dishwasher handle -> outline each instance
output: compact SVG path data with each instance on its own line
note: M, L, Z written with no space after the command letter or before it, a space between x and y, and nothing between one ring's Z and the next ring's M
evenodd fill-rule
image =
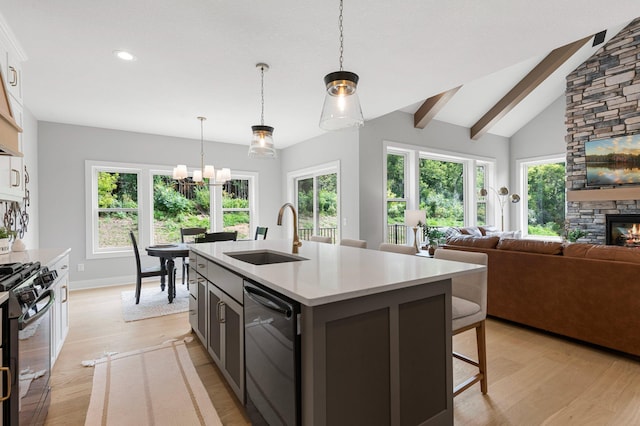
M275 295L254 286L244 285L244 291L245 295L255 302L273 311L275 311L283 315L288 320L292 318L294 309L293 306L279 298Z

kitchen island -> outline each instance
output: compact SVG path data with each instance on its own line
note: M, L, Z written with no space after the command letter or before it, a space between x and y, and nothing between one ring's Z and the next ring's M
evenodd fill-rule
M299 322L301 353L300 384L301 422L306 425L379 424L384 425L453 424L451 336L451 277L483 270L482 266L320 243L304 241L297 255L291 255L291 240L264 240L197 244L190 245L190 289L192 296L191 323L194 330L219 366L240 400L244 402L244 365L243 283L252 282L301 304ZM280 253L303 260L261 265L255 265L235 258L256 251L271 253L271 259Z

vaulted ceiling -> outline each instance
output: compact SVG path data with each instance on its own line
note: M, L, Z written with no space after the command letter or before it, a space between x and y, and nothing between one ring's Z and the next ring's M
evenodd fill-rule
M254 64L265 61L272 68L265 75L265 124L274 126L276 147L282 148L324 133L317 125L324 95L323 75L338 69L338 1L300 0L264 1L168 0L2 0L0 12L22 46L27 59L23 66L25 106L40 120L199 139L197 116L206 116L205 139L249 145L252 125L260 123L260 76ZM611 0L605 4L592 0L559 0L424 1L344 0L344 67L360 75L359 92L365 121L399 110L415 113L425 100L460 87L433 117L440 120L471 128L553 50L607 29L609 38L640 13L638 0ZM508 137L563 94L565 75L596 51L588 41L554 73L486 131ZM138 59L127 64L113 57L113 50L130 50Z

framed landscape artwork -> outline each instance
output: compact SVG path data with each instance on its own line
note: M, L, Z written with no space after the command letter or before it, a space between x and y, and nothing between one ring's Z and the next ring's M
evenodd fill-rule
M605 186L640 185L640 134L639 134L585 142L587 181L587 186L594 186L596 187Z

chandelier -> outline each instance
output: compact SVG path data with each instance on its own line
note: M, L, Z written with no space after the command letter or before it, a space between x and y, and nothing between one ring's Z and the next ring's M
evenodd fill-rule
M343 0L340 0L339 13L340 51L339 60L340 67L338 71L327 74L324 78L327 92L325 98L319 125L322 129L333 131L354 129L363 126L364 122L359 100L356 90L359 78L357 74L343 70L343 53L344 49L343 24Z
M203 123L207 118L200 116L196 118L200 121L201 139L201 150L200 154L201 160L200 170L194 170L191 178L188 177L188 170L186 165L182 164L177 165L173 170L172 178L178 180L181 184L204 185L207 183L203 180L208 178L208 186L222 185L227 181L231 179L231 173L229 168L223 168L216 171L212 165L204 165L204 150L203 127Z
M248 154L249 158L256 158L271 159L276 158L276 151L274 146L273 135L274 127L264 125L264 73L269 70L269 66L264 63L259 63L255 66L261 71L261 124L252 126L252 132L253 134Z

